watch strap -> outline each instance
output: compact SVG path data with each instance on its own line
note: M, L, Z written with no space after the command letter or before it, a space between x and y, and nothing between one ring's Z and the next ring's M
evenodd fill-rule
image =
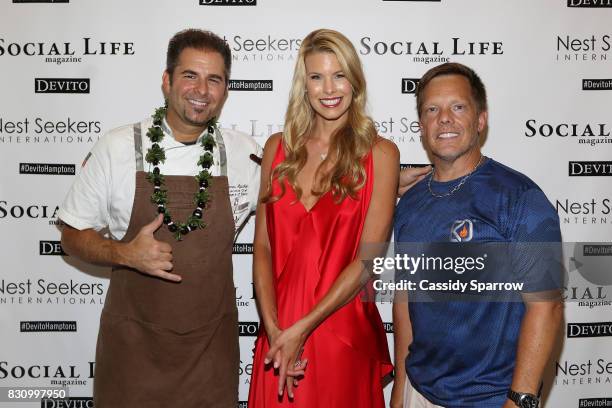
M527 396L532 398L537 402L536 404L536 408L539 404L539 397L533 394L517 392L511 389L510 388L507 394L508 399L509 399L515 403L518 407L523 408L522 400L524 396Z

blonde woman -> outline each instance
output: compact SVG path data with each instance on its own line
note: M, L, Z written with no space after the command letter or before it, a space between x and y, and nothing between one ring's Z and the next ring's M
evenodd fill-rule
M360 261L361 244L387 242L391 229L398 181L399 153L395 145L377 135L372 120L365 114L366 86L362 67L354 47L344 35L332 30L321 29L310 33L303 41L298 55L283 134L272 135L266 143L262 166L261 201L257 209L254 262L254 280L262 328L256 344L248 407L257 408L283 406L316 408L343 407L383 407L382 377L392 371L385 333L375 303L363 301L359 294L364 284L364 270Z

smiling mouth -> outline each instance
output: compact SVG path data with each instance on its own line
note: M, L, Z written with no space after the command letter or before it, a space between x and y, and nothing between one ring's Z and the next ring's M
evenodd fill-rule
M192 99L188 99L188 102L192 105L196 107L201 108L207 107L209 103L208 102Z
M328 108L334 108L340 105L341 101L342 101L342 97L338 97L336 98L330 98L320 99L321 104L324 106Z
M459 136L459 133L455 132L447 132L443 133L440 133L438 136L439 139L451 139Z

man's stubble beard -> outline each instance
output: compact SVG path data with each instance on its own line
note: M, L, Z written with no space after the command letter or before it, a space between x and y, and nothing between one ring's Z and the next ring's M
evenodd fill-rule
M434 151L428 143L427 144L426 149L435 157L441 160L452 164L458 159L466 155L471 154L469 153L476 149L473 148L480 146L480 135L478 132L477 135L472 141L466 148L466 149L455 154L451 155L443 155ZM427 138L424 140L428 140Z

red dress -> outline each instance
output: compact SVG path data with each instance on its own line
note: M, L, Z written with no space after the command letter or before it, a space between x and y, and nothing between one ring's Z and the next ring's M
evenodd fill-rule
M358 294L354 299L331 315L311 333L305 343L302 358L308 358L306 374L294 391L295 400L289 401L285 392L280 403L278 396L278 377L271 368L264 369L263 361L269 348L263 325L256 342L248 405L252 408L285 407L306 408L368 408L385 407L381 379L392 371L385 331L375 303L363 301ZM354 260L358 252L361 235L372 192L373 167L371 152L364 160L367 180L365 186L357 192L356 199L348 197L338 204L331 193L324 193L309 212L298 200L290 184L285 182L285 193L280 200L266 205L267 228L271 247L272 269L276 295L279 327L285 329L311 311L314 306L328 291L344 268ZM272 169L284 160L284 150L281 142L274 158ZM280 195L280 184L274 180L272 187L274 195Z

